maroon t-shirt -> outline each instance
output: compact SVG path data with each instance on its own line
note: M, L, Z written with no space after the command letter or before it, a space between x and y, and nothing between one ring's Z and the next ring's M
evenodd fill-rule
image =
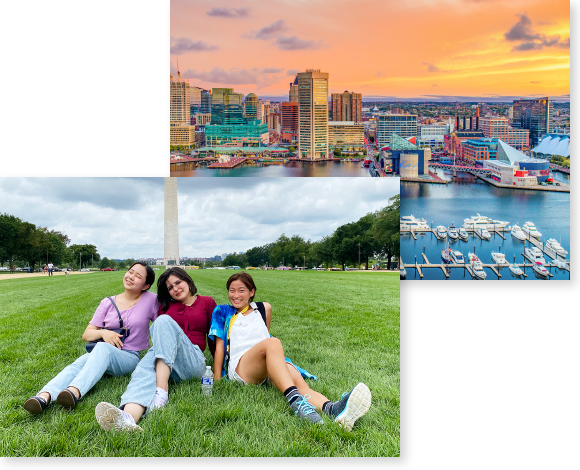
M187 306L179 302L170 304L166 312L159 310L159 316L167 314L177 323L193 344L198 346L202 352L206 349L207 335L210 328L212 317L212 313L217 304L212 297L198 295L192 306ZM210 351L213 357L215 350L215 345L210 340Z

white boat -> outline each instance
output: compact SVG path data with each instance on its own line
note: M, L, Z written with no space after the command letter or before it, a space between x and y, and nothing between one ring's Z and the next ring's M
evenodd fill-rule
M510 264L508 269L509 269L512 274L519 277L523 275L523 273L522 269L514 265Z
M542 264L546 264L546 262L543 256L543 253L537 247L533 246L531 247L526 247L524 251L524 253L525 257L533 263L539 262Z
M472 270L476 278L480 279L485 280L486 276L486 274L483 268L481 261L476 261L472 263Z
M542 262L537 262L533 264L533 269L535 273L544 278L548 278L549 274L548 271L545 267Z
M404 266L402 265L401 264L400 271L400 280L405 280L406 278L406 270Z
M468 236L467 231L463 228L459 228L459 230L458 234L460 239L466 241L468 240Z
M485 240L489 240L491 237L490 233L484 228L476 228L475 232L483 239Z
M536 228L534 224L531 222L526 222L523 227L522 230L531 237L540 238L542 235Z
M514 224L511 231L511 235L516 238L516 239L525 241L527 237L526 236L525 232L516 224Z
M478 212L477 216L464 219L464 227L473 229L480 228L493 228L498 229L506 227L510 223L505 221L495 220L488 217L482 216Z
M565 258L568 253L560 244L556 239L552 238L549 238L545 243L545 247L550 249L556 253L556 254Z
M563 270L569 269L569 261L557 257L555 261L556 265L559 269L565 269Z
M456 228L453 226L452 226L448 228L448 233L450 240L457 240L459 236L458 233L457 228Z
M426 231L430 231L431 230L425 219L420 218L416 218L412 215L408 216L404 216L400 218L400 230Z
M452 250L448 247L441 251L441 256L442 260L446 263L451 263L452 259L451 258Z
M452 250L451 255L451 257L452 261L456 264L465 264L465 261L461 252L457 250Z
M474 262L475 261L480 261L479 259L474 253L468 252L468 258L470 263Z
M500 266L507 266L510 264L509 263L506 259L504 254L500 252L493 252L492 250L491 256L495 263L499 265Z
M447 236L447 229L443 226L440 225L436 227L436 229L437 233L440 238L446 238Z

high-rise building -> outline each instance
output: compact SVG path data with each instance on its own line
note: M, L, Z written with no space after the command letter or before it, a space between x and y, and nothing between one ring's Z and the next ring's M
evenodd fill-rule
M350 93L346 91L342 93L332 93L332 121L352 121L356 123L362 122L362 94L358 93Z
M192 115L196 114L200 112L201 104L201 93L202 89L198 87L192 86L190 84L190 103L191 113Z
M550 133L550 123L553 110L553 104L548 97L537 99L513 100L513 116L512 127L518 129L528 129L530 132L530 147L537 146L541 138L546 134Z
M258 96L253 93L251 93L246 96L245 100L245 104L244 108L246 121L247 122L253 121L258 119Z
M299 98L298 93L298 77L297 75L294 81L290 83L289 94L289 102L295 102L297 103Z
M200 110L199 112L203 114L211 114L211 90L201 90L201 99Z
M365 142L364 141L364 124L351 121L329 121L328 125L329 133L329 146L335 148L347 151L352 150L358 151L364 149Z
M485 117L481 119L481 125L485 138L496 138L501 140L520 151L528 148L529 144L529 135L530 131L526 129L515 129L509 126L509 119L506 117Z
M315 160L327 158L328 152L328 73L322 73L318 70L311 69L304 72L298 73L299 101L299 157Z
M170 120L172 125L188 125L190 122L190 87L188 79L182 77L179 71L177 77L170 76Z
M243 103L244 95L239 93L234 93L233 88L212 88L211 120L212 124L244 124L245 122L243 111Z
M417 114L382 114L376 116L377 122L376 141L380 147L390 145L392 134L396 134L401 137L407 138L417 136Z
M298 102L283 102L281 105L282 133L281 137L282 141L289 143L294 143L298 141L299 123L299 106Z

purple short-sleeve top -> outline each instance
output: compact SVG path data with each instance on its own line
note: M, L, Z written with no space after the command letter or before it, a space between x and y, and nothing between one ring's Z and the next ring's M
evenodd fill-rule
M130 334L122 346L122 350L137 351L148 349L150 347L149 336L149 326L158 316L160 306L156 294L146 291L142 295L140 300L133 306L129 309L120 311L124 326L130 328ZM109 298L105 298L101 302L89 324L102 328L113 329L120 328L120 324L117 311Z

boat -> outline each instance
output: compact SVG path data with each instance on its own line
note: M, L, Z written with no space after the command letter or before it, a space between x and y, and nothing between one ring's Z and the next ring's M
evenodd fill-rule
M539 262L542 264L546 264L546 262L543 256L543 253L537 247L533 246L531 247L526 247L524 251L524 256L533 263Z
M455 226L450 226L448 229L448 233L450 241L451 240L457 240L459 236L458 233L457 228L453 227Z
M476 228L475 231L480 237L481 238L485 240L489 240L491 237L490 233L484 228Z
M468 254L468 258L471 264L473 274L476 278L477 279L485 280L486 276L486 274L484 270L481 262L477 256L473 253L469 252Z
M492 250L491 256L495 263L499 266L507 266L510 264L509 263L506 259L504 254L500 252L493 252Z
M405 280L406 278L406 270L404 266L402 265L401 264L400 271L400 280Z
M446 238L447 236L447 229L443 226L440 225L436 227L437 235L441 238Z
M526 236L525 232L516 224L514 224L511 231L511 235L514 237L519 240L525 241L527 237Z
M413 215L400 217L400 230L426 231L430 231L431 229L427 223L425 219L420 218L416 218Z
M447 247L441 251L441 256L442 260L446 263L451 263L452 259L452 250L448 247Z
M535 225L531 222L526 222L523 227L522 229L527 235L531 237L540 238L542 234L536 229Z
M560 269L567 270L569 270L569 261L557 257L555 261L556 266Z
M363 167L369 167L371 162L372 161L368 158L365 158L364 162L363 163Z
M473 263L475 261L480 261L478 257L475 254L475 253L468 252L468 258L470 263Z
M476 229L477 228L491 228L498 229L506 227L510 223L505 221L495 220L485 216L481 216L478 212L477 216L464 219L464 223L463 227L468 228Z
M549 276L548 270L545 267L543 263L539 262L535 262L533 266L533 269L536 274L543 278L548 278Z
M556 239L552 238L549 238L545 243L545 247L550 249L556 253L556 254L565 258L568 253L560 244Z
M513 275L519 277L523 275L523 273L522 269L517 266L510 264L508 269Z
M465 261L461 252L457 250L452 250L451 255L451 257L452 261L456 264L465 264Z
M468 240L468 236L467 231L463 228L459 228L458 233L459 238L462 240L466 241Z

